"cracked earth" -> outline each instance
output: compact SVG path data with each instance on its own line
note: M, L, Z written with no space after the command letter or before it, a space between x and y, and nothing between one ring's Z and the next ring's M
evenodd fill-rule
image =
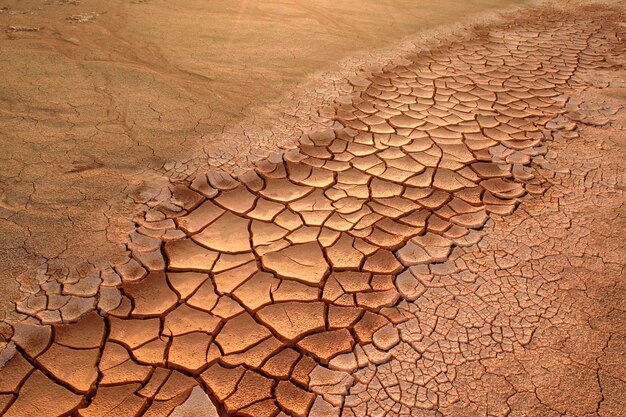
M502 22L480 24L458 38L442 40L384 66L350 76L344 96L310 116L315 127L288 150L247 158L248 168L215 171L232 157L207 165L188 181L172 182L158 201L135 192L130 197L146 204L126 245L130 257L108 269L43 279L15 304L14 318L0 326L0 409L6 416L421 416L626 416L626 315L624 186L626 133L626 49L624 4L604 2L590 5L543 5L509 16ZM200 169L202 160L194 160L180 170ZM25 26L15 26L9 33L30 33Z
M161 0L1 0L0 5L0 72L3 81L0 96L0 181L0 278L0 319L17 320L11 304L49 281L76 281L88 275L110 273L113 265L128 263L127 236L134 229L133 218L159 203L180 214L183 208L173 199L169 184L190 181L196 172L209 166L231 172L286 145L293 146L302 132L329 122L315 112L323 105L330 105L335 97L352 89L344 76L368 65L377 66L415 48L434 33L461 32L468 22L496 18L494 13L527 0L440 0L436 6L410 0L395 0L393 6L373 0L319 0L313 5L297 0L241 1ZM74 306L76 313L65 312L65 321L93 307L93 302ZM377 31L364 29L376 25Z

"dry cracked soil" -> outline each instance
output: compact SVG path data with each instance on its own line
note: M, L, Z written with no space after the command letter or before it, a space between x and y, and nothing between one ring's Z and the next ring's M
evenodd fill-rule
M148 1L94 3L68 0L56 2L17 1L0 10L0 23L6 23L0 62L8 86L0 89L0 138L2 145L0 220L5 295L0 336L0 412L7 416L238 416L261 417L626 416L626 218L624 198L626 163L626 8L622 2L443 2L433 10L418 2L380 2L375 5L280 2L189 3ZM250 35L262 33L265 46L251 52ZM203 22L216 22L212 31L199 31ZM347 56L355 48L369 52ZM312 32L321 38L305 43Z

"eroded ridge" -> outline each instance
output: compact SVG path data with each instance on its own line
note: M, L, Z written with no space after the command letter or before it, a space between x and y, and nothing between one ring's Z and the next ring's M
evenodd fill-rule
M236 179L218 172L200 176L189 187L177 190L188 212L183 216L142 223L129 244L135 260L118 271L124 281L119 288L109 287L98 296L101 315L93 311L74 323L46 326L28 320L14 325L10 348L17 350L0 371L0 405L7 416L76 414L86 416L117 415L188 415L201 409L207 415L277 416L440 415L464 397L454 383L472 378L471 368L456 376L462 365L508 353L528 344L541 321L555 317L560 307L546 302L555 289L525 273L508 272L507 257L497 256L499 270L492 276L486 273L491 265L476 255L481 229L490 218L511 214L526 193L541 195L548 183L532 166L550 169L547 141L576 139L576 122L561 115L572 111L564 94L586 83L580 76L592 70L616 68L625 50L618 25L621 11L608 8L581 16L545 9L538 18L485 29L472 38L411 57L407 64L380 71L367 80L352 80L360 98L336 107L334 118L345 127L306 135L297 149L264 160ZM576 109L581 120L590 118L599 125L610 123L607 114L585 116L586 109ZM505 415L512 410L504 408L479 415Z

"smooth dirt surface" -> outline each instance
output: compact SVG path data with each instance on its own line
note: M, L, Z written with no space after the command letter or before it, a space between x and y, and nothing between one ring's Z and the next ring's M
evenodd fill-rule
M133 258L109 272L44 283L17 306L24 319L1 328L0 407L6 416L111 415L187 416L538 416L624 416L626 397L625 228L626 75L625 6L607 2L590 5L542 6L502 23L481 25L461 39L444 41L373 71L349 78L351 93L314 116L331 128L309 132L291 150L259 158L235 176L210 170L170 189L171 195L156 204L150 203L127 244Z
M3 265L1 275L0 310L7 311L23 292L36 292L42 282L58 279L76 279L125 261L125 241L139 202L168 200L168 181L184 179L211 160L212 167L245 158L252 146L275 150L278 142L293 142L294 133L271 136L259 133L259 118L267 125L282 114L266 110L268 103L280 102L284 111L311 118L310 103L287 94L291 89L313 80L315 73L336 71L357 52L389 47L402 38L423 31L476 18L505 6L524 4L522 0L487 0L420 2L410 0L388 1L301 1L111 0L4 0L0 2L0 148L0 260ZM251 130L227 136L221 135L242 120L250 120ZM334 88L314 91L319 96L332 96Z

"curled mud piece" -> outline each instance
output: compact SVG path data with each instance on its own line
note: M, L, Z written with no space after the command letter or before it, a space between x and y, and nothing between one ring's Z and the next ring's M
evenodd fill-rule
M38 320L26 320L5 330L8 342L0 354L0 407L6 416L106 415L311 416L502 416L619 415L624 386L624 285L619 280L624 271L623 160L625 115L623 8L578 8L572 12L544 8L535 16L483 29L473 37L412 56L404 65L384 68L367 79L352 80L359 98L334 108L334 119L343 127L304 135L298 148L257 162L256 168L236 177L211 171L176 192L186 214L162 213L164 219L147 217L132 238L133 263L120 270L122 285L98 287L98 309L69 324L41 325ZM56 300L45 295L40 311L49 310Z

